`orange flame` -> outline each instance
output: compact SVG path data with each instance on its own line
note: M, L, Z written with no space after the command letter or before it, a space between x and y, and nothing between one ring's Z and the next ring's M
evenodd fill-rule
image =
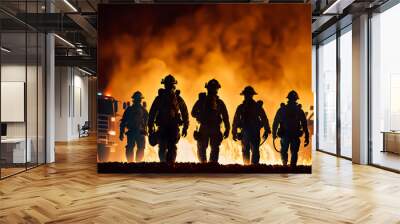
M107 35L108 39L107 43L100 42L100 64L109 60L115 61L108 75L111 79L104 84L106 92L112 92L115 98L122 101L130 100L131 93L138 90L142 92L149 108L157 93L162 78L167 74L172 73L178 81L178 87L190 111L198 97L198 93L205 91L204 84L214 77L223 85L218 94L228 108L231 123L236 109L243 99L239 94L245 86L252 85L258 93L255 100L263 100L265 109L271 125L280 103L286 101L286 94L294 88L299 94L305 111L314 103L311 88L311 11L308 5L206 5L198 6L193 13L181 15L168 25L157 23L158 16L169 13L168 9L155 11L149 15L155 22L142 29L139 24L132 23L126 26L124 32L110 34L107 30L113 28L100 26L99 35ZM178 161L196 161L196 143L192 136L197 124L191 117L188 138L182 138L178 144ZM230 138L221 143L220 162L224 164L233 163L242 164L241 145ZM271 138L260 148L262 163L280 164L280 155L273 150ZM124 143L120 143L114 153L109 157L109 161L126 161L124 150ZM311 147L301 148L298 164L311 164ZM145 161L158 161L157 147L153 148L146 144ZM140 10L144 7L164 7L159 5L147 6L130 6L132 10ZM133 19L141 21L149 18L135 17L136 13L131 13ZM122 10L114 15L122 14L126 17ZM159 27L155 32L151 27ZM143 31L131 34L139 29Z

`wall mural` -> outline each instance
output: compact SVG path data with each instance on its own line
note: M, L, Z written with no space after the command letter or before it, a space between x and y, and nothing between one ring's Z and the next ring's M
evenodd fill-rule
M204 172L217 173L221 172L234 173L311 173L311 137L313 133L313 97L311 87L311 9L309 5L295 4L200 4L196 5L180 4L139 4L135 5L100 5L98 21L98 157L98 172L140 172L182 172L187 173Z

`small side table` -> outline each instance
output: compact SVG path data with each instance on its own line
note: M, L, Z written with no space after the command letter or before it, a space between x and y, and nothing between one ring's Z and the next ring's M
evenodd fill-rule
M400 131L384 131L380 133L384 134L383 135L383 148L382 152L389 152L393 153L400 154Z

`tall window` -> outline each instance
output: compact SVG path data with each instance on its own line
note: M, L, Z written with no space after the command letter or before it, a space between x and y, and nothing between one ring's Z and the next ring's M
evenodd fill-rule
M340 40L340 150L341 156L352 158L352 38L351 25L341 33Z
M0 17L9 23L0 23L0 45L1 49L0 66L0 86L1 98L0 113L1 133L0 156L0 179L36 166L45 163L45 56L45 34L18 21L0 11ZM19 1L18 6L22 16L24 12L31 13L38 13L43 11L44 1ZM4 6L13 5L11 1L0 1L0 7Z
M318 126L318 149L332 153L336 153L336 91L337 72L336 65L336 37L334 36L323 43L319 45L318 52L318 120L317 118Z
M372 43L371 56L372 60L371 64L372 68L371 79L371 107L370 115L371 123L372 157L372 163L378 165L393 169L400 170L400 102L399 98L400 94L400 58L399 54L400 50L400 32L399 28L400 14L400 3L384 12L373 16L371 20Z
M1 75L0 80L1 84L0 88L1 92L1 119L2 133L0 149L1 161L0 159L1 171L1 177L9 176L16 173L26 170L26 164L30 164L32 160L31 139L27 138L27 127L26 108L25 103L27 87L27 67L26 62L27 58L26 37L26 32L6 32L3 30L1 34Z

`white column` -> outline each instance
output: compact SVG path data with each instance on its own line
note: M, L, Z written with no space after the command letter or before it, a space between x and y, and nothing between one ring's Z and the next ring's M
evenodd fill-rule
M353 66L352 92L353 97L352 104L352 159L354 163L361 164L368 164L368 15L365 14L353 19L352 30L352 62Z
M53 32L46 34L46 95L46 163L50 163L55 162L55 146L54 142L55 128L55 41ZM54 12L54 6L50 0L46 0L46 12Z
M46 147L46 163L51 163L55 161L55 147L54 143L55 123L55 48L54 35L50 33L46 35L46 64L47 62L46 69Z

